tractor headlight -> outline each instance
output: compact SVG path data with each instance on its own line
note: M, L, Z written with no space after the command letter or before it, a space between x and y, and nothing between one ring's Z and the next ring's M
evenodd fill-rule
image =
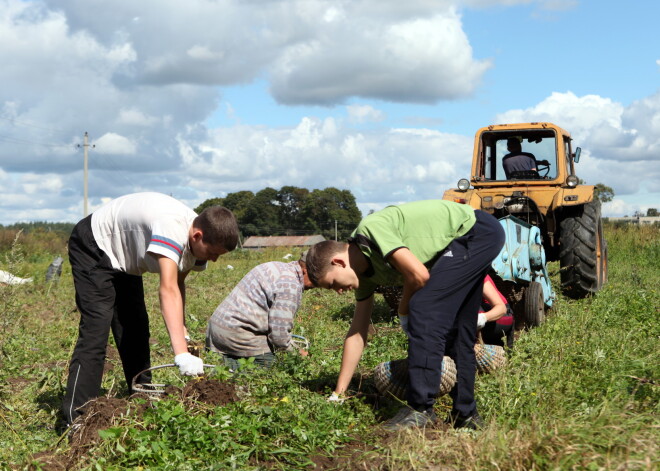
M457 186L460 191L466 191L469 189L470 185L469 180L468 180L464 178L458 181Z
M569 175L566 180L566 183L568 187L572 188L576 187L579 183L579 180L577 176L575 175Z

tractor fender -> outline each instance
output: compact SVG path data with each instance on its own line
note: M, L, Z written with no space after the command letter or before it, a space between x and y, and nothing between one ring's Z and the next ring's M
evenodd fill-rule
M590 185L578 185L577 187L571 188L566 187L559 190L554 196L550 208L553 212L565 207L573 207L587 204L594 200L594 186Z
M444 192L442 199L452 201L457 203L466 204L470 205L476 209L480 209L481 206L480 199L473 189L462 191L458 189L449 189ZM472 201L474 193L475 198L474 204Z

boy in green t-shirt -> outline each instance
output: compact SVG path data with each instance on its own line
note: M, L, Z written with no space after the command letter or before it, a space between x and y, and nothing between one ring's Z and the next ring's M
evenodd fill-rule
M318 287L336 290L339 294L354 289L356 300L354 317L344 342L344 355L335 391L330 399L335 400L346 391L364 349L374 302L373 293L378 285L398 285L403 287L398 313L409 338L409 371L408 406L402 409L384 425L391 430L410 427L420 427L437 420L432 408L439 388L442 359L446 352L455 360L457 368L457 387L452 391L453 407L449 420L454 426L475 428L481 424L474 398L474 380L476 369L474 350L477 326L477 316L482 296L483 281L492 261L498 254L504 244L504 231L493 216L469 206L442 200L428 200L388 207L363 219L347 242L325 241L314 245L308 252L307 263L310 280Z

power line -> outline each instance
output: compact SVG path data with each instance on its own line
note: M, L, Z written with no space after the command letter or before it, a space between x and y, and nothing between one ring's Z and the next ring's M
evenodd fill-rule
M57 144L51 143L37 142L30 140L18 138L2 135L0 135L0 140L16 144L35 146L39 146L55 148L74 147L74 145L69 143L70 144Z
M29 127L48 131L53 132L64 132L64 129L47 127L45 126L34 124L28 121L18 120L15 118L11 118L0 116L0 119L4 120L11 123L11 124L25 127Z

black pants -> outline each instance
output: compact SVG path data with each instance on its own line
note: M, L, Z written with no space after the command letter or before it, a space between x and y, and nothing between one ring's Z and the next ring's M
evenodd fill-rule
M122 363L126 380L130 391L132 378L141 371L150 367L149 332L149 322L145 304L142 277L127 274L112 268L109 258L98 246L93 236L90 215L79 222L75 227L69 240L68 248L76 295L76 304L81 315L78 339L71 358L66 393L63 401L62 412L67 423L71 423L82 412L77 409L88 401L97 397L100 392L109 333L112 330ZM138 378L140 382L149 382L151 376L147 373Z
M442 360L445 353L455 361L457 370L457 383L451 393L454 411L463 416L469 416L477 412L474 397L474 387L476 364L474 349L477 329L477 316L482 299L484 278L493 260L499 253L504 243L504 231L495 217L476 209L476 223L467 234L454 240L444 251L430 271L430 277L426 285L412 296L409 306L409 373L408 404L415 409L422 410L432 407L439 390Z
M496 321L487 322L481 331L482 340L485 344L498 345L503 347L512 348L514 339L514 319L512 314L506 313L508 314Z

